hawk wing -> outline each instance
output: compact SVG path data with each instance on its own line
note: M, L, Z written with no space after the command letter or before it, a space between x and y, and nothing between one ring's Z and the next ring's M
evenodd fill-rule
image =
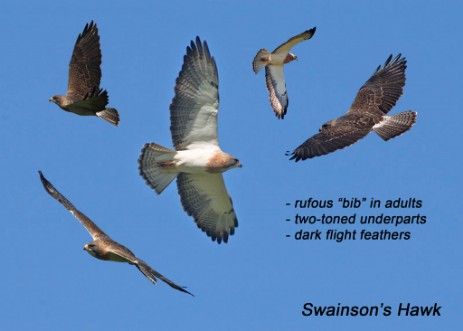
M226 189L222 174L194 174L180 173L177 178L177 185L182 204L188 215L193 216L198 227L214 240L220 244L222 240L227 243L229 235L234 235L235 227L239 227L236 215L233 208L232 201Z
M159 273L153 269L147 264L143 261L139 259L126 247L112 240L107 242L108 247L107 249L110 254L116 257L114 260L120 261L124 261L134 265L154 284L156 284L158 278L165 282L173 288L186 293L193 295L182 287L176 284Z
M193 296L195 296L193 294L188 291L183 287L176 284L153 269L147 264L143 261L139 260L138 259L136 263L134 263L139 270L153 283L156 284L156 278L160 279L173 288L182 292L187 293Z
M192 41L187 50L182 68L176 81L175 90L175 95L170 106L171 132L174 146L176 150L183 150L188 148L188 146L196 142L206 142L214 145L218 145L217 131L217 117L219 104L218 83L218 74L216 64L214 59L210 53L206 42L201 43L200 37L196 37L196 44Z
M101 77L101 71L100 67L101 63L101 55L100 44L97 25L92 21L87 23L82 33L78 37L76 41L69 66L69 72L67 96L83 98L95 88L99 88Z
M353 118L349 120L342 121L342 117L334 122L341 120L338 124L329 125L330 122L324 125L320 130L320 132L310 138L294 150L290 159L295 159L295 161L303 160L314 157L324 155L349 146L366 136L371 131L374 124L372 118L366 117L357 117L357 119Z
M275 113L277 117L283 119L287 111L289 101L287 93L285 80L284 75L283 65L268 65L265 67L266 81L267 88L269 92L270 102Z
M83 109L87 110L90 112L96 113L97 111L104 110L109 101L108 93L106 90L94 88L88 93L79 101L77 101L72 104L68 106L71 111L76 108L76 112Z
M371 77L360 89L349 111L350 112L365 112L376 113L387 114L394 106L402 94L405 83L405 79L406 59L401 57L399 53L392 61L392 54L387 59L383 67L379 66Z
M77 219L86 229L95 241L98 238L107 237L107 235L92 221L82 213L74 207L74 205L61 194L43 175L41 171L39 171L40 178L45 189L51 196L62 204L65 208L71 212L73 216L77 218Z
M299 43L303 41L311 38L314 34L316 30L316 27L313 28L305 31L291 38L284 43L277 47L272 53L288 53L291 49L294 46Z

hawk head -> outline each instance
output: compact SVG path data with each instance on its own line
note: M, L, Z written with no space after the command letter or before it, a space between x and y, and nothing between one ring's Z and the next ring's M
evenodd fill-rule
M233 168L237 167L241 168L242 166L242 165L238 159L234 158L232 158L234 159L230 161L231 165L230 169L231 168Z
M333 120L327 122L320 127L319 132L323 131L324 130L328 129L328 128L336 125L336 120L337 119Z
M291 62L295 60L297 60L297 56L296 55L292 53L288 53L284 61L285 64Z
M224 153L226 156L224 161L223 162L223 171L226 171L230 169L237 168L241 168L242 166L242 165L238 159L229 154L225 153Z
M66 96L57 95L50 97L49 101L54 103L58 105L59 107L64 108L68 104Z
M210 173L221 173L234 168L241 168L242 166L239 160L227 153L221 152L223 151L218 151L211 157L205 167L205 170Z
M85 250L91 255L97 258L101 255L100 248L101 247L94 242L90 242L92 243L89 243L84 246L84 250Z

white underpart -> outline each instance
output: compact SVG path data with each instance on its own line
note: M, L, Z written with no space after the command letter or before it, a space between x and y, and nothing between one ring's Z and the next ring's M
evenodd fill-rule
M383 126L387 120L389 116L385 116L387 115L383 116L382 115L382 120L373 126L373 129L379 128Z
M283 52L285 53L272 53L271 58L271 60L269 64L274 65L283 65L286 58L288 54L289 53Z
M176 172L193 173L206 173L206 166L210 160L216 153L221 151L217 145L205 143L194 143L196 144L189 145L187 150L178 151L174 157L174 161L176 165Z

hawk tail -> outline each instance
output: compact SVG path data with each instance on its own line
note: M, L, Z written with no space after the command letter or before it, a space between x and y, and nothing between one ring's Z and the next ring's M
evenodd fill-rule
M373 127L374 131L385 141L400 135L410 129L414 124L416 122L417 112L409 110L404 112L396 114L392 116L383 116L383 120L377 124Z
M143 146L138 162L140 175L144 178L145 182L159 194L178 176L178 172L171 170L175 169L175 165L172 160L176 153L177 152L154 143L148 143Z
M253 70L256 74L263 68L271 61L271 53L265 49L261 49L256 55L253 61Z
M118 126L120 121L118 112L117 111L115 108L107 108L103 110L96 112L96 115L106 121L116 126Z

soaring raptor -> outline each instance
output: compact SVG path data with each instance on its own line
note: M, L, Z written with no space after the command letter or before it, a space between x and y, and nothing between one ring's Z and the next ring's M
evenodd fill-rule
M171 132L175 150L164 147L154 143L148 143L144 145L138 160L140 175L144 178L145 182L159 194L176 178L178 190L183 207L187 214L194 217L197 226L213 240L219 243L228 241L229 235L233 235L238 223L231 199L226 189L222 173L232 168L241 167L239 160L221 150L218 143L217 130L217 119L219 103L218 84L218 73L215 61L209 51L207 43L203 42L197 36L196 43L192 41L187 50L182 68L176 81L175 90L175 95L170 106Z
M83 31L78 37L76 41L69 66L68 88L65 96L57 95L51 97L49 101L56 103L63 110L84 116L97 116L110 123L116 126L119 124L119 116L117 110L113 108L105 108L109 101L108 91L99 88L101 77L101 56L100 43L97 25L92 22L87 23Z
M283 119L287 111L289 101L287 93L283 67L285 64L297 59L296 55L290 53L291 48L302 41L312 38L316 30L316 26L295 36L279 46L271 53L265 49L261 49L256 55L253 61L253 71L257 74L265 66L265 71L266 83L270 98L271 105L278 119Z
M406 60L399 54L393 59L390 54L383 67L379 66L371 77L360 89L347 114L326 123L322 126L317 134L310 138L288 155L292 154L291 158L297 161L327 154L354 144L373 130L385 141L400 135L411 128L416 121L417 113L410 110L390 116L386 115L394 106L402 94L405 81Z
M78 221L82 224L92 237L93 241L85 245L84 248L89 254L99 259L120 262L126 262L135 266L155 285L158 278L165 282L174 289L193 295L181 286L179 286L153 269L143 261L139 259L126 247L113 240L107 235L92 221L82 213L53 186L43 175L41 171L39 171L40 178L45 189L52 197L58 201L76 217Z

